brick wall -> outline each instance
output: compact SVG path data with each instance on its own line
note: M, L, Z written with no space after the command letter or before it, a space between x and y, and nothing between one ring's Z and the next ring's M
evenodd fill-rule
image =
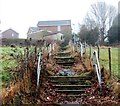
M52 33L57 32L58 28L57 26L40 26L38 27L42 30L48 30L54 32ZM71 26L70 25L66 25L64 26L59 26L61 27L61 31L59 32L63 33L67 31L70 31L71 34L72 30L71 32Z
M57 30L57 27L55 26L40 26L38 27L42 30L48 30L54 32L58 31Z

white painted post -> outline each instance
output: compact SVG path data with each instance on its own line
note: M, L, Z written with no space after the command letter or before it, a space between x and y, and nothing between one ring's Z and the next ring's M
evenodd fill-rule
M47 48L47 44L45 40L44 42L44 46L46 48L44 48L46 52Z
M53 52L55 48L54 49L54 44L53 42L52 48Z
M94 64L94 69L97 74L98 81L100 88L101 86L101 78L99 74L99 70L97 64Z
M39 87L39 83L40 77L41 65L42 65L41 62L41 58L42 60L41 56L42 58L41 53L40 51L39 55L38 60L37 73L37 89Z
M50 43L49 48L49 56L51 56L51 50L52 48Z
M98 57L97 51L95 49L94 53L93 57L94 55L93 60L94 64L97 64L100 76L101 78L101 73L99 60Z

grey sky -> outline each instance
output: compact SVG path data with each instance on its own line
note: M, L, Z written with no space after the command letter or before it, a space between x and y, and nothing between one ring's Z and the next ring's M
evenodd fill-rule
M87 11L88 11L90 4L94 3L98 1L105 1L106 3L114 5L116 8L118 5L118 1L120 0L0 0L0 18L1 22L0 29L3 31L9 28L11 28L15 30L20 34L20 38L25 38L29 27L32 26L36 26L38 21L45 20L61 20L71 19L73 25L74 23L75 25L75 29L76 31L78 30L78 26L77 28L78 23L82 24L82 21L85 16Z

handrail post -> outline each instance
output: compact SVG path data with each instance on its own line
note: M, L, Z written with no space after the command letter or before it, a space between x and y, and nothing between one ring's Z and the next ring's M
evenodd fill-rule
M102 87L101 84L101 78L99 74L97 64L93 64L95 65L93 66L95 71L96 71L97 75L97 77L100 88Z
M49 54L49 58L51 56L51 52L52 48L50 43L49 48L49 52L48 50Z
M100 63L99 62L97 51L95 50L93 54L94 58L93 57L94 64L95 62L98 66L98 70L101 77Z
M39 86L39 84L40 76L41 67L42 63L41 65L42 59L42 53L40 52L38 56L38 60L37 73L37 89Z
M100 66L98 58L97 51L94 51L93 56L93 62L94 66L93 64L95 71L96 71L98 80L100 87L102 87L101 84L102 83L101 78L101 73Z

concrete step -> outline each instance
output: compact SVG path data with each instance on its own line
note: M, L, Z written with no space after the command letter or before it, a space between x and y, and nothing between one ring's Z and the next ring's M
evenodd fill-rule
M92 77L88 77L82 76L83 77L77 76L51 76L47 77L50 79L50 82L57 84L69 85L73 84L74 85L82 85L87 84L85 85L89 85L92 83L90 81ZM86 83L86 81L88 82L90 83Z
M54 90L58 93L71 94L80 94L85 92L85 90L78 90L74 89L76 90Z
M55 62L60 65L70 66L74 64L74 61L69 61L71 62Z
M90 85L53 85L53 87L78 87L87 88L92 86Z
M83 80L87 80L91 79L91 76L48 76L48 78L57 79L76 79Z
M59 60L57 59L66 60L74 60L74 57L56 57L53 59Z
M71 52L59 52L58 51L57 56L70 56L71 54Z
M83 106L81 103L77 102L69 102L65 103L58 103L61 104L57 106Z
M65 69L69 69L73 66L61 66Z
M59 80L55 81L57 80L52 80L49 82L56 84L85 84L85 80L69 80L63 81Z
M56 59L56 63L60 65L64 65L68 64L73 65L75 62L75 60L71 59Z
M69 48L67 47L61 47L60 50L67 50Z
M67 97L70 98L68 97L72 98L71 97L75 98L73 97L77 98L75 97L87 96L87 94L68 94L64 95L60 95L63 97Z

